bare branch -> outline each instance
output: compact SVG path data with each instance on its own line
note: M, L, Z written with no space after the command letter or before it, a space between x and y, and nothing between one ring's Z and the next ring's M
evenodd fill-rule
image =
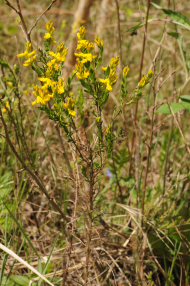
M52 0L52 1L45 11L39 16L34 24L30 30L29 32L28 30L28 35L30 35L32 31L34 28L34 26L35 28L37 24L40 19L47 11L51 9L51 6L58 0Z
M121 77L122 75L122 67L123 69L122 64L122 55L121 40L120 26L120 22L119 9L118 1L116 0L115 0L117 11L118 28L118 33L119 47L120 63L120 67Z
M9 1L5 0L5 2L7 5L8 6L12 9L17 13L18 13L17 9L13 6L12 5Z

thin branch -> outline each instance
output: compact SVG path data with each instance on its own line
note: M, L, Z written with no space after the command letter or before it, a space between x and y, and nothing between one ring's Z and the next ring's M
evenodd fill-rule
M144 34L142 50L141 59L141 63L139 75L139 82L141 79L142 75L142 71L144 59L145 47L146 41L146 39L148 44L147 33L147 29L148 19L150 4L150 0L148 0L147 6L146 21L145 26L144 24L144 20L142 16L142 12L141 12L139 0L138 0L139 8L139 10L141 17L144 29ZM134 118L134 125L136 125L137 116L138 106L138 99L137 99L135 107ZM131 152L133 152L134 143L135 139L135 132L134 130L132 136ZM149 47L149 50L151 58L152 60L152 55ZM130 168L131 170L131 165ZM135 128L133 129L135 130Z
M52 1L45 11L39 16L34 24L30 30L29 32L28 30L28 35L30 35L32 31L34 28L34 26L35 28L37 24L40 19L47 11L51 9L51 6L58 0L52 0Z
M187 26L179 22L178 22L168 19L153 18L153 19L150 20L153 21L162 21L171 23L181 26L186 29L190 31L190 28Z
M122 54L121 39L120 27L120 23L119 8L118 2L119 1L115 0L117 11L118 26L118 33L119 47L120 62L121 76L122 74Z
M13 6L11 5L13 4L9 3L9 1L5 0L5 2L7 5L8 6L12 9L17 13L18 13L17 9Z
M63 279L62 286L65 286L66 281L68 272L69 263L71 255L72 245L72 235L70 238L70 244L68 252L68 257L66 267L65 273Z
M5 0L5 3L19 15L21 21L19 21L19 25L20 25L24 33L25 37L28 42L31 42L31 38L30 36L32 31L37 24L41 17L49 10L50 10L51 6L58 0L52 0L52 1L45 11L41 14L32 27L28 32L27 27L22 13L20 5L19 0L16 0L17 4L17 9L7 0Z

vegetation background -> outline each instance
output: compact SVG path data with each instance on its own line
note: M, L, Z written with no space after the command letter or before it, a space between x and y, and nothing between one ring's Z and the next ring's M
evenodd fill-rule
M122 133L114 147L111 158L107 161L98 178L98 190L93 207L92 232L90 242L87 246L89 224L88 195L85 191L86 185L85 179L80 173L80 162L77 155L56 123L52 121L36 106L30 105L34 98L31 87L37 83L37 75L30 69L23 67L20 59L15 56L24 51L26 41L19 15L9 6L10 2L0 0L0 66L0 95L1 99L0 108L3 109L4 95L12 102L18 101L10 114L3 112L11 142L8 142L3 123L0 122L0 161L0 228L1 238L0 285L6 286L29 285L49 285L39 277L39 273L54 285L190 285L190 214L189 210L190 202L189 186L190 180L189 159L190 87L190 43L189 39L190 27L190 8L188 0L179 1L159 0L153 2L166 10L161 9L147 1L106 0L92 1L88 0L70 1L20 1L20 6L28 31L33 27L37 18L51 5L50 9L40 18L31 33L31 41L39 48L43 48L45 24L52 20L55 28L54 36L57 42L64 42L69 48L63 73L66 80L75 66L76 33L80 25L86 26L86 38L93 41L95 34L104 40L103 66L107 66L112 57L120 56L120 64L116 70L121 83L121 68L128 65L130 69L127 79L127 88L130 93L138 84L140 80L152 68L154 74L152 83L144 88L142 97L135 103L126 107L114 123L114 132ZM119 104L120 87L119 80L111 92L103 112L103 122L108 124ZM12 143L24 162L43 183L50 199L41 192L38 185L18 160L10 147ZM93 119L87 108L88 98L83 107L83 115L79 129L82 135L87 130L93 130ZM52 207L52 201L56 203L68 220L67 226L72 228L72 241L65 232L60 214ZM76 77L71 85L75 98L81 98L84 94L79 82ZM76 200L78 175L82 181L83 191ZM18 86L11 86L13 73L18 80ZM17 7L17 1L11 1L12 6ZM90 258L86 267L88 250ZM18 257L29 263L25 265ZM28 264L34 268L29 270Z

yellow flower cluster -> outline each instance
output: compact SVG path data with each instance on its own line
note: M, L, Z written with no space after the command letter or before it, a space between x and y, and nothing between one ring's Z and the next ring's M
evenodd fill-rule
M110 72L107 78L105 79L100 79L99 77L99 81L105 84L106 85L106 89L109 91L111 91L113 86L116 82L118 77L115 75L116 71L116 67L119 63L119 58L118 56L116 57L111 59L110 62L109 69L110 67ZM105 71L106 71L108 67L104 67L106 68L101 68Z
M139 87L141 87L141 88L145 86L145 85L153 75L153 73L151 69L148 71L148 73L147 77L145 76L141 79L139 83Z
M51 41L49 42L51 43L52 41L55 45L56 43L56 42L53 36L52 35L54 31L53 22L51 22L51 21L47 23L46 26L46 30L49 32L45 33L44 39Z
M64 47L64 43L61 43L61 44L57 46L57 53L55 53L51 51L49 51L49 54L54 58L47 64L49 68L50 70L52 67L53 66L55 70L58 70L59 69L58 64L61 63L65 62L68 48Z
M77 74L77 78L80 80L81 79L88 78L89 74L89 70L82 65L84 64L80 62L79 61L77 65L75 65L75 67L77 71L76 76Z
M101 118L98 114L96 117L97 124L98 122L99 124L99 122Z
M67 97L67 102L69 103L63 103L63 107L68 110L69 114L72 116L76 116L76 112L72 109L74 109L74 106L75 100L72 98L72 94L70 94L71 97Z
M103 40L100 40L98 36L96 34L94 42L96 43L99 48L103 47Z
M109 123L106 129L106 133L108 134L111 134L111 125Z
M75 65L77 78L80 80L81 79L83 79L88 78L89 74L89 72L87 68L85 67L85 63L89 62L93 62L93 60L98 56L90 53L94 50L94 43L87 41L89 40L84 40L84 37L86 33L85 27L81 26L78 33L77 34L78 40L77 49L80 52L74 54L77 58L77 62L79 63ZM95 42L97 42L99 38L97 40L95 36ZM102 42L99 40L100 44L102 43L102 46L103 44L103 40Z
M38 87L37 85L34 89L36 90L33 93L36 98L36 99L33 103L32 101L32 105L39 103L40 103L43 105L45 105L51 98L55 97L56 93L60 94L64 93L64 88L65 84L64 82L64 78L60 78L59 81L53 81L49 78L39 78L39 80L45 83L42 87ZM50 89L53 92L49 92Z
M10 105L9 105L9 101L6 101L6 108L4 108L4 107L2 108L2 113L6 113L7 112L7 109L10 110ZM6 108L8 108L6 109Z
M123 77L127 77L129 71L129 67L127 65L123 70Z
M36 58L36 50L31 51L32 47L31 48L31 44L30 42L26 42L26 51L25 49L24 53L18 54L17 57L24 57L28 59L28 60L25 61L23 65L24 66L31 66L35 60Z
M153 71L150 69L148 72L148 76L150 79L153 75Z
M37 87L34 87L35 92L34 90L33 93L36 98L36 100L32 102L32 105L40 103L43 105L45 105L53 96L54 95L50 94L49 93L47 86L44 86L40 88L41 87L35 86Z
M139 85L140 87L144 87L147 82L148 81L146 76L145 76L140 80Z
M86 33L85 27L81 26L78 33L77 32L77 36L79 40L83 40Z

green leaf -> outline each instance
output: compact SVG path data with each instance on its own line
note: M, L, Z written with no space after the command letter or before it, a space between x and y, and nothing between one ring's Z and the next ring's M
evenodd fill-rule
M190 112L190 102L186 100L182 100L181 103L184 108L189 112Z
M181 99L186 101L190 101L190 95L184 95L180 96Z
M133 27L132 27L126 31L126 32L130 33L135 32L135 31L143 26L143 22L140 22L140 23L136 25ZM150 19L147 21L147 23L153 22L152 21L154 20ZM144 26L145 24L146 22L144 22Z
M179 12L176 12L169 9L165 9L158 5L152 2L150 3L156 8L163 11L166 15L167 15L174 21L178 23L183 25L185 29L186 26L188 30L189 28L190 30L190 20L185 16Z
M183 35L179 33L175 32L168 32L167 34L177 39L177 40L183 38Z
M29 284L30 279L28 277L24 276L12 276L11 279L12 280L19 285L24 286L28 286Z
M14 286L14 281L13 281L9 278L7 281L7 276L4 276L0 285L3 286Z
M171 114L172 114L169 106L168 103L166 103L164 104L158 108L158 109L155 113ZM186 108L182 105L181 101L180 103L170 103L172 110L173 110L174 114L178 112L180 110Z

